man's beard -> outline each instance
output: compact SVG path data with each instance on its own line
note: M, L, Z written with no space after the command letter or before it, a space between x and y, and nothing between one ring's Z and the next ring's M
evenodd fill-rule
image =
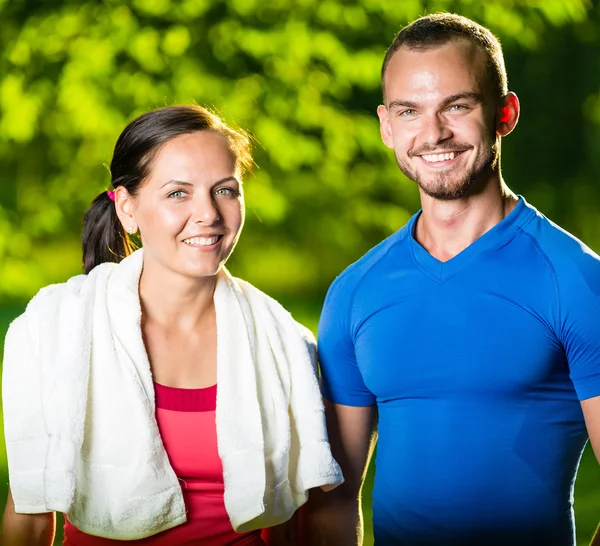
M422 191L427 195L438 200L448 201L458 199L467 195L476 187L478 182L484 181L484 174L493 171L498 164L499 152L498 142L492 141L487 151L486 157L482 158L471 168L463 172L462 176L453 169L447 172L441 172L433 176L432 180L425 181L417 172L408 161L402 160L395 154L397 164L405 176L416 182ZM443 147L437 146L431 150L420 148L418 153L412 152L409 156L421 155L431 151L443 153L444 149L455 151L467 151L469 147L447 143Z

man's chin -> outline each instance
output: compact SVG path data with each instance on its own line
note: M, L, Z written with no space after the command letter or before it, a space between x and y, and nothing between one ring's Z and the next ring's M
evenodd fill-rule
M424 182L421 180L416 180L417 183L422 192L428 196L438 200L447 201L459 199L467 195L473 184L469 181L462 181L458 183L447 183L441 184L438 182Z

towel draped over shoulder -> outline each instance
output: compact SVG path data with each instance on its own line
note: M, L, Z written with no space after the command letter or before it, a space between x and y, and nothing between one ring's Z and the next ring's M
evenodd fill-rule
M142 539L185 522L186 518L182 492L161 440L156 420L153 380L141 332L141 310L138 289L144 254L140 249L118 264L101 264L88 274L77 276L62 284L45 287L31 300L25 312L12 323L6 337L3 370L4 419L11 490L18 513L65 512L76 527L89 534L120 540ZM342 474L330 451L316 372L316 352L313 334L297 323L278 303L248 283L230 276L226 269L218 273L214 296L217 325L217 396L216 419L218 450L223 463L225 506L234 529L239 532L271 526L287 520L306 501L308 488L342 483Z

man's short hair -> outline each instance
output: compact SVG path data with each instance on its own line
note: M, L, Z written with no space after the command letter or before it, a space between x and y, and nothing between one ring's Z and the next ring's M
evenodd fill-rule
M384 75L394 53L402 47L412 50L421 51L438 47L455 40L464 40L480 48L485 55L487 73L491 87L497 101L508 92L507 76L501 45L497 37L493 35L491 31L466 17L449 13L436 13L418 19L401 29L386 52L381 71L381 79L383 94L385 99Z

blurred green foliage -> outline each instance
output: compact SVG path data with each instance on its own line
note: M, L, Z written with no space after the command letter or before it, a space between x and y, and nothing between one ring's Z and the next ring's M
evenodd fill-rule
M65 1L13 0L0 3L0 298L28 298L41 286L80 272L79 237L81 215L96 194L109 186L108 166L115 140L127 121L145 110L166 104L196 102L214 107L228 119L250 130L257 138L256 158L259 168L246 184L248 215L246 230L231 265L234 272L276 295L321 297L333 277L377 242L400 227L419 206L414 184L400 175L391 154L380 142L375 110L380 100L379 69L385 49L402 24L424 13L440 10L456 11L472 17L493 29L504 41L511 84L524 98L522 122L514 137L507 138L505 164L509 183L558 219L596 246L600 240L597 218L597 171L600 116L598 9L584 0L403 1L383 0L342 1L330 0L145 0Z
M81 271L79 241L81 216L93 198L110 184L107 168L117 136L131 117L164 104L195 102L213 107L228 120L250 130L257 140L255 156L259 169L246 183L247 226L229 268L291 306L300 319L315 327L321 297L336 274L386 236L402 226L419 205L415 185L400 174L391 153L380 141L375 110L380 101L379 72L385 50L400 27L420 15L441 10L464 13L492 29L503 41L511 89L521 97L522 113L520 127L503 142L503 171L508 184L551 218L599 251L600 245L600 9L597 1L577 0L269 0L0 0L0 305L21 304L45 284L59 282ZM600 518L598 495L586 484L589 495L581 505L590 512L584 532ZM599 476L588 461L585 476ZM5 469L0 452L0 476Z

